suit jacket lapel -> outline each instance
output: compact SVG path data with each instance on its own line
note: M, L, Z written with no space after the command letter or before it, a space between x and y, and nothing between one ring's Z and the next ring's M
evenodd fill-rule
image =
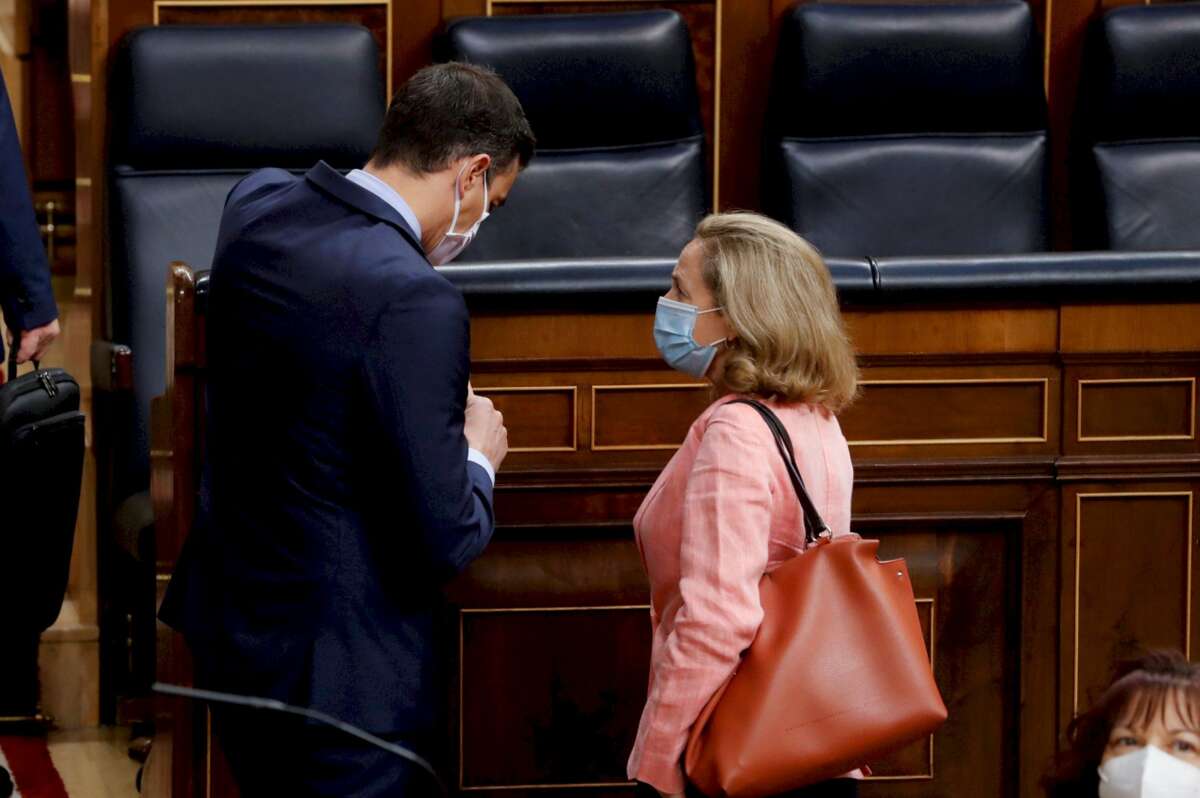
M306 178L322 190L363 213L395 227L424 257L425 253L419 239L397 211L377 196L350 181L322 160L306 173Z

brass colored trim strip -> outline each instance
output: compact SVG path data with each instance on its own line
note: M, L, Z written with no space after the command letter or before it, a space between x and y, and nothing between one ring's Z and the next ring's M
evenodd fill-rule
M1077 386L1077 403L1076 407L1077 423L1077 442L1113 442L1195 440L1196 434L1196 416L1197 382L1196 377L1162 377L1160 378L1120 378L1098 379L1079 379ZM1083 436L1083 385L1109 384L1113 385L1143 383L1173 383L1175 382L1186 382L1191 384L1191 392L1189 408L1189 433L1185 435L1139 435L1117 436Z
M1121 492L1077 493L1076 500L1074 576L1073 639L1073 715L1078 715L1079 705L1080 631L1080 613L1082 529L1082 503L1084 499L1172 497L1186 496L1188 501L1186 547L1187 553L1187 566L1185 612L1185 657L1191 659L1191 643L1193 576L1193 547L1194 491L1134 491Z

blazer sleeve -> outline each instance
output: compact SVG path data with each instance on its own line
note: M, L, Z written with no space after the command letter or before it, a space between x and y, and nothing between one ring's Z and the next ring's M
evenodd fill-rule
M483 552L494 531L491 479L484 468L468 461L464 427L469 361L469 326L466 308L459 291L430 269L430 274L408 282L385 304L362 357L372 407L387 456L381 460L381 467L394 467L404 506L414 513L422 549L434 574L444 579L454 575Z
M26 178L20 145L8 95L3 80L0 75L0 306L9 327L28 331L45 325L57 318L58 312L52 291L49 268L38 229Z
M766 425L753 425L744 412L754 414L751 408L727 407L714 412L704 432L685 491L680 554L680 590L682 602L660 656L655 659L652 684L629 766L629 776L670 794L684 791L685 779L680 761L692 726L707 702L733 672L743 651L750 646L763 617L758 586L767 566L772 499L768 469L763 467L768 435Z

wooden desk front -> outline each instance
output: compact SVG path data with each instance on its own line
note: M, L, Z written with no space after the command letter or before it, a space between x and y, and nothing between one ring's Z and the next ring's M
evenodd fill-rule
M876 307L846 311L863 370L863 396L841 420L856 462L855 528L883 541L881 554L907 558L937 678L951 718L935 736L878 763L863 796L1036 796L1038 779L1074 710L1107 681L1110 665L1144 645L1191 649L1196 624L1193 553L1200 452L1196 434L1196 383L1200 375L1200 304L1016 304L1001 306ZM646 491L710 396L707 388L665 368L651 338L652 306L641 312L473 312L473 383L505 413L512 448L496 489L497 535L492 547L449 588L454 609L446 616L450 717L442 767L459 795L629 797L623 769L645 695L649 640L648 591L629 524ZM226 775L210 768L202 716L189 728L199 735L195 745L175 744L175 794L229 795Z

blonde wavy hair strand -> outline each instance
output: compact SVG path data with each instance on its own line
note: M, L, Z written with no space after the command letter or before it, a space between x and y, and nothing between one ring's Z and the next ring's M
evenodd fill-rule
M721 381L730 391L780 400L818 404L836 413L853 401L858 391L858 370L854 350L843 321L830 271L816 248L781 223L753 213L726 213L707 216L698 226L695 235L702 249L704 278L736 335L725 363Z

